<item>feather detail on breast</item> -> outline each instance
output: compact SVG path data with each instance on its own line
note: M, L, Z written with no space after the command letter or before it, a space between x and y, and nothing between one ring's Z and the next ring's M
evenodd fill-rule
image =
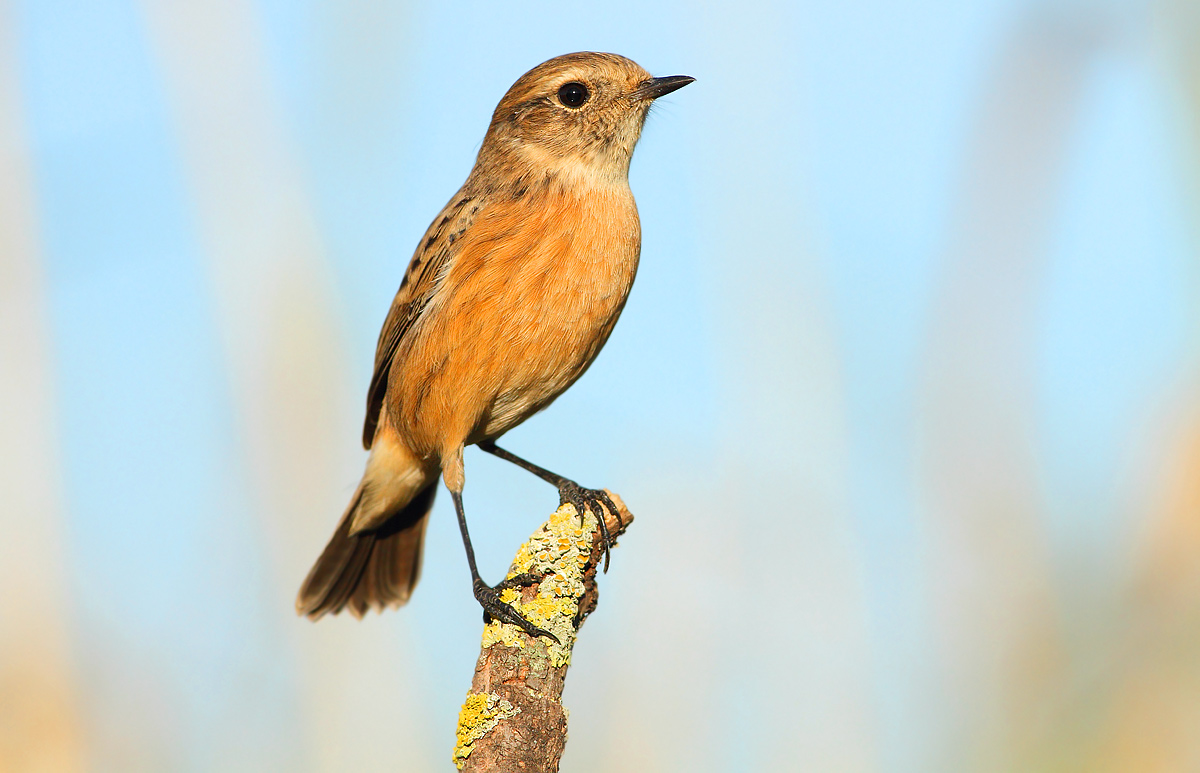
M550 181L526 193L535 200L512 198L485 206L466 232L415 329L396 353L404 368L391 374L388 390L389 411L403 433L434 454L449 436L456 443L494 437L548 404L585 372L606 340L623 307L636 272L640 247L640 229L635 205L627 185L598 187L583 191ZM447 423L461 424L447 433Z

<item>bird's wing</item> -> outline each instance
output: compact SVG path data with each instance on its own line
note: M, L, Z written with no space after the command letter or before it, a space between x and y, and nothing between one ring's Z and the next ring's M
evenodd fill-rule
M442 211L427 230L410 263L384 323L378 340L373 374L368 391L367 408L363 432L363 445L368 449L372 446L386 392L390 370L400 343L418 320L434 296L454 256L460 249L455 243L479 211L475 198L460 192Z

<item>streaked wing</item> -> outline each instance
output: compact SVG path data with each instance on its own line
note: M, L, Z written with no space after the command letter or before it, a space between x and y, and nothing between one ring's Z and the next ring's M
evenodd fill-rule
M367 408L363 432L363 444L368 450L372 446L386 392L391 367L400 343L412 328L436 293L445 269L459 250L454 244L479 211L479 206L471 206L475 198L460 192L435 219L425 234L408 267L404 278L391 306L378 340L373 374L368 391Z

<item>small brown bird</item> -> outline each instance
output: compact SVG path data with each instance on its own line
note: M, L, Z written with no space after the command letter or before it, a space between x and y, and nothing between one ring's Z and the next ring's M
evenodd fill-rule
M652 101L693 81L685 76L655 78L631 60L617 55L591 52L563 55L535 67L516 81L497 106L469 179L432 222L415 251L380 333L368 396L363 441L370 454L364 475L333 536L301 587L296 609L313 619L348 608L358 618L369 609L404 605L418 580L424 532L440 473L453 499L473 581L474 595L489 616L520 626L532 635L553 636L531 624L479 577L461 498L464 483L463 448L471 444L521 466L559 488L561 502L572 502L581 516L588 507L603 520L600 504L616 510L603 491L586 489L497 447L493 441L548 405L586 371L606 341L622 311L635 276L640 252L640 221L627 178L631 157Z

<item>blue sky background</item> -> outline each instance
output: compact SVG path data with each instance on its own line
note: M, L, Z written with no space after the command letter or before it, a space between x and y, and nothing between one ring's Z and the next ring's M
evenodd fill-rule
M420 588L406 609L366 619L299 620L291 609L296 588L327 539L361 472L360 421L377 332L419 234L468 174L495 102L525 69L568 50L618 51L660 75L690 74L698 81L654 107L630 172L644 227L641 271L621 323L593 369L548 411L508 435L509 447L559 472L618 491L636 514L576 651L566 696L572 717L564 770L1183 770L1199 765L1196 612L1200 607L1200 417L1197 400L1197 12L1184 2L750 3L734 8L677 3L355 4L227 0L158 2L0 2L0 464L0 583L0 769L101 770L445 770L481 624L448 497L438 498ZM512 467L468 451L466 506L485 578L499 579L517 546L556 506L554 491Z

